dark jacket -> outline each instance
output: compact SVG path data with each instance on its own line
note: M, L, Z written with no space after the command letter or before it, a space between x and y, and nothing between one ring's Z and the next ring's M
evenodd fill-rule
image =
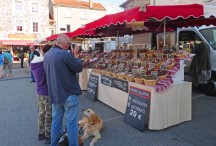
M43 64L44 62L44 67L46 75L48 87L48 92L50 99L50 101L53 105L53 103L60 104L65 102L70 95L80 95L81 91L76 74L82 71L82 65L80 59L77 59L73 57L71 53L69 53L65 50L61 49L59 46L55 45L45 54Z
M43 65L43 61L35 63L31 63L30 67L31 67L32 72L34 75L36 82L36 90L38 95L48 96L48 88L47 84L46 77Z
M31 50L29 53L28 61L29 65L30 63L34 58L34 55L40 56L39 52L35 50L33 53L33 55L31 59L30 56Z
M19 51L19 56L17 56L21 59L24 59L24 51L22 50Z

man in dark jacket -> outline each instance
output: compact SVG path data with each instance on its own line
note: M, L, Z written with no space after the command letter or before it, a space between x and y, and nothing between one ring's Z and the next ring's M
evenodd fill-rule
M35 54L36 56L40 56L39 51L38 53L35 49L35 46L31 45L33 46L30 46L30 49L28 61L28 62L30 66L30 62L34 59ZM35 82L35 79L33 74L31 70L30 71L31 77L31 81L29 82Z
M46 75L48 87L48 92L52 106L52 115L51 140L51 146L58 146L58 141L60 137L63 132L63 126L62 121L65 112L66 119L67 131L69 146L78 146L78 108L79 102L78 97L81 93L81 91L76 74L82 71L82 66L81 61L78 57L78 47L74 47L77 49L73 49L73 52L71 53L68 52L69 43L69 39L67 35L63 34L59 34L59 35L56 41L56 45L55 45L45 54L43 64L44 62L44 67Z
M19 57L21 61L21 68L23 68L24 56L23 47L21 47L19 53Z

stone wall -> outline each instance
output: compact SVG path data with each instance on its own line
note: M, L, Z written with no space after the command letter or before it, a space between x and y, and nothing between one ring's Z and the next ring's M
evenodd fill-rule
M132 1L128 2L128 4L124 6L124 10L127 10L138 6L145 5L149 5L150 4L150 0L130 0Z
M22 11L16 11L15 8L15 4L14 0L0 0L1 5L0 6L0 34L1 32L0 39L5 38L10 34L22 33L23 34L34 34L36 35L38 39L44 37L51 35L46 33L50 32L49 31L49 11L48 4L49 0L21 0L22 2ZM17 32L16 29L16 20L23 20L23 31L21 32ZM39 33L33 33L33 22L38 22ZM38 12L32 12L32 3L38 3Z

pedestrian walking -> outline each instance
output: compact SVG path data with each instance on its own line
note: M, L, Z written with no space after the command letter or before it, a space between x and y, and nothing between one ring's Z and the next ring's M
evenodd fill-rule
M30 46L29 58L28 57L29 66L31 62L34 58L34 56L40 56L40 54L35 50L35 46L31 45L33 46ZM33 74L30 68L31 81L29 82L35 82L35 79Z
M67 131L69 146L78 146L78 106L79 104L78 95L81 95L81 91L76 74L82 71L82 66L81 61L78 57L78 46L76 50L75 48L72 53L68 53L68 48L70 44L68 36L64 34L59 34L59 35L56 41L56 45L55 45L45 54L43 64L44 62L44 67L47 79L50 101L52 104L52 116L51 139L51 146L58 146L58 141L60 137L63 132L63 117L65 112Z
M1 50L0 53L0 79L2 79L3 65L3 59L2 56L3 58L2 52Z
M12 61L13 63L12 54L9 52L11 51L7 51L3 53L3 67L5 71L6 77L12 77Z
M21 61L21 68L25 68L23 66L24 58L24 54L23 47L21 47L19 53L19 55L18 55Z
M38 140L42 140L45 139L45 144L50 144L51 142L50 134L51 130L52 116L52 110L51 105L49 101L48 93L48 89L45 72L44 73L43 60L43 56L39 57L35 57L31 62L30 67L33 74L35 78L36 84L37 97L38 105ZM44 55L51 47L50 45L45 45L42 51Z

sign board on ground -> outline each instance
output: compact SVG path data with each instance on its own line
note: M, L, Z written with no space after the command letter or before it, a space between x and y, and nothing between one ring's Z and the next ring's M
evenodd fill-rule
M128 99L125 115L124 120L125 122L138 130L143 132L145 128L145 124L148 124L149 112L150 100L151 96L151 92L131 86L130 87Z
M113 78L109 76L102 75L101 78L101 83L107 86L112 87L113 87Z
M91 100L94 101L96 100L97 96L98 82L98 76L90 74L89 78L89 82L88 83L86 97Z
M115 78L114 77L113 83L113 87L123 91L126 92L128 92L128 81L122 80Z

